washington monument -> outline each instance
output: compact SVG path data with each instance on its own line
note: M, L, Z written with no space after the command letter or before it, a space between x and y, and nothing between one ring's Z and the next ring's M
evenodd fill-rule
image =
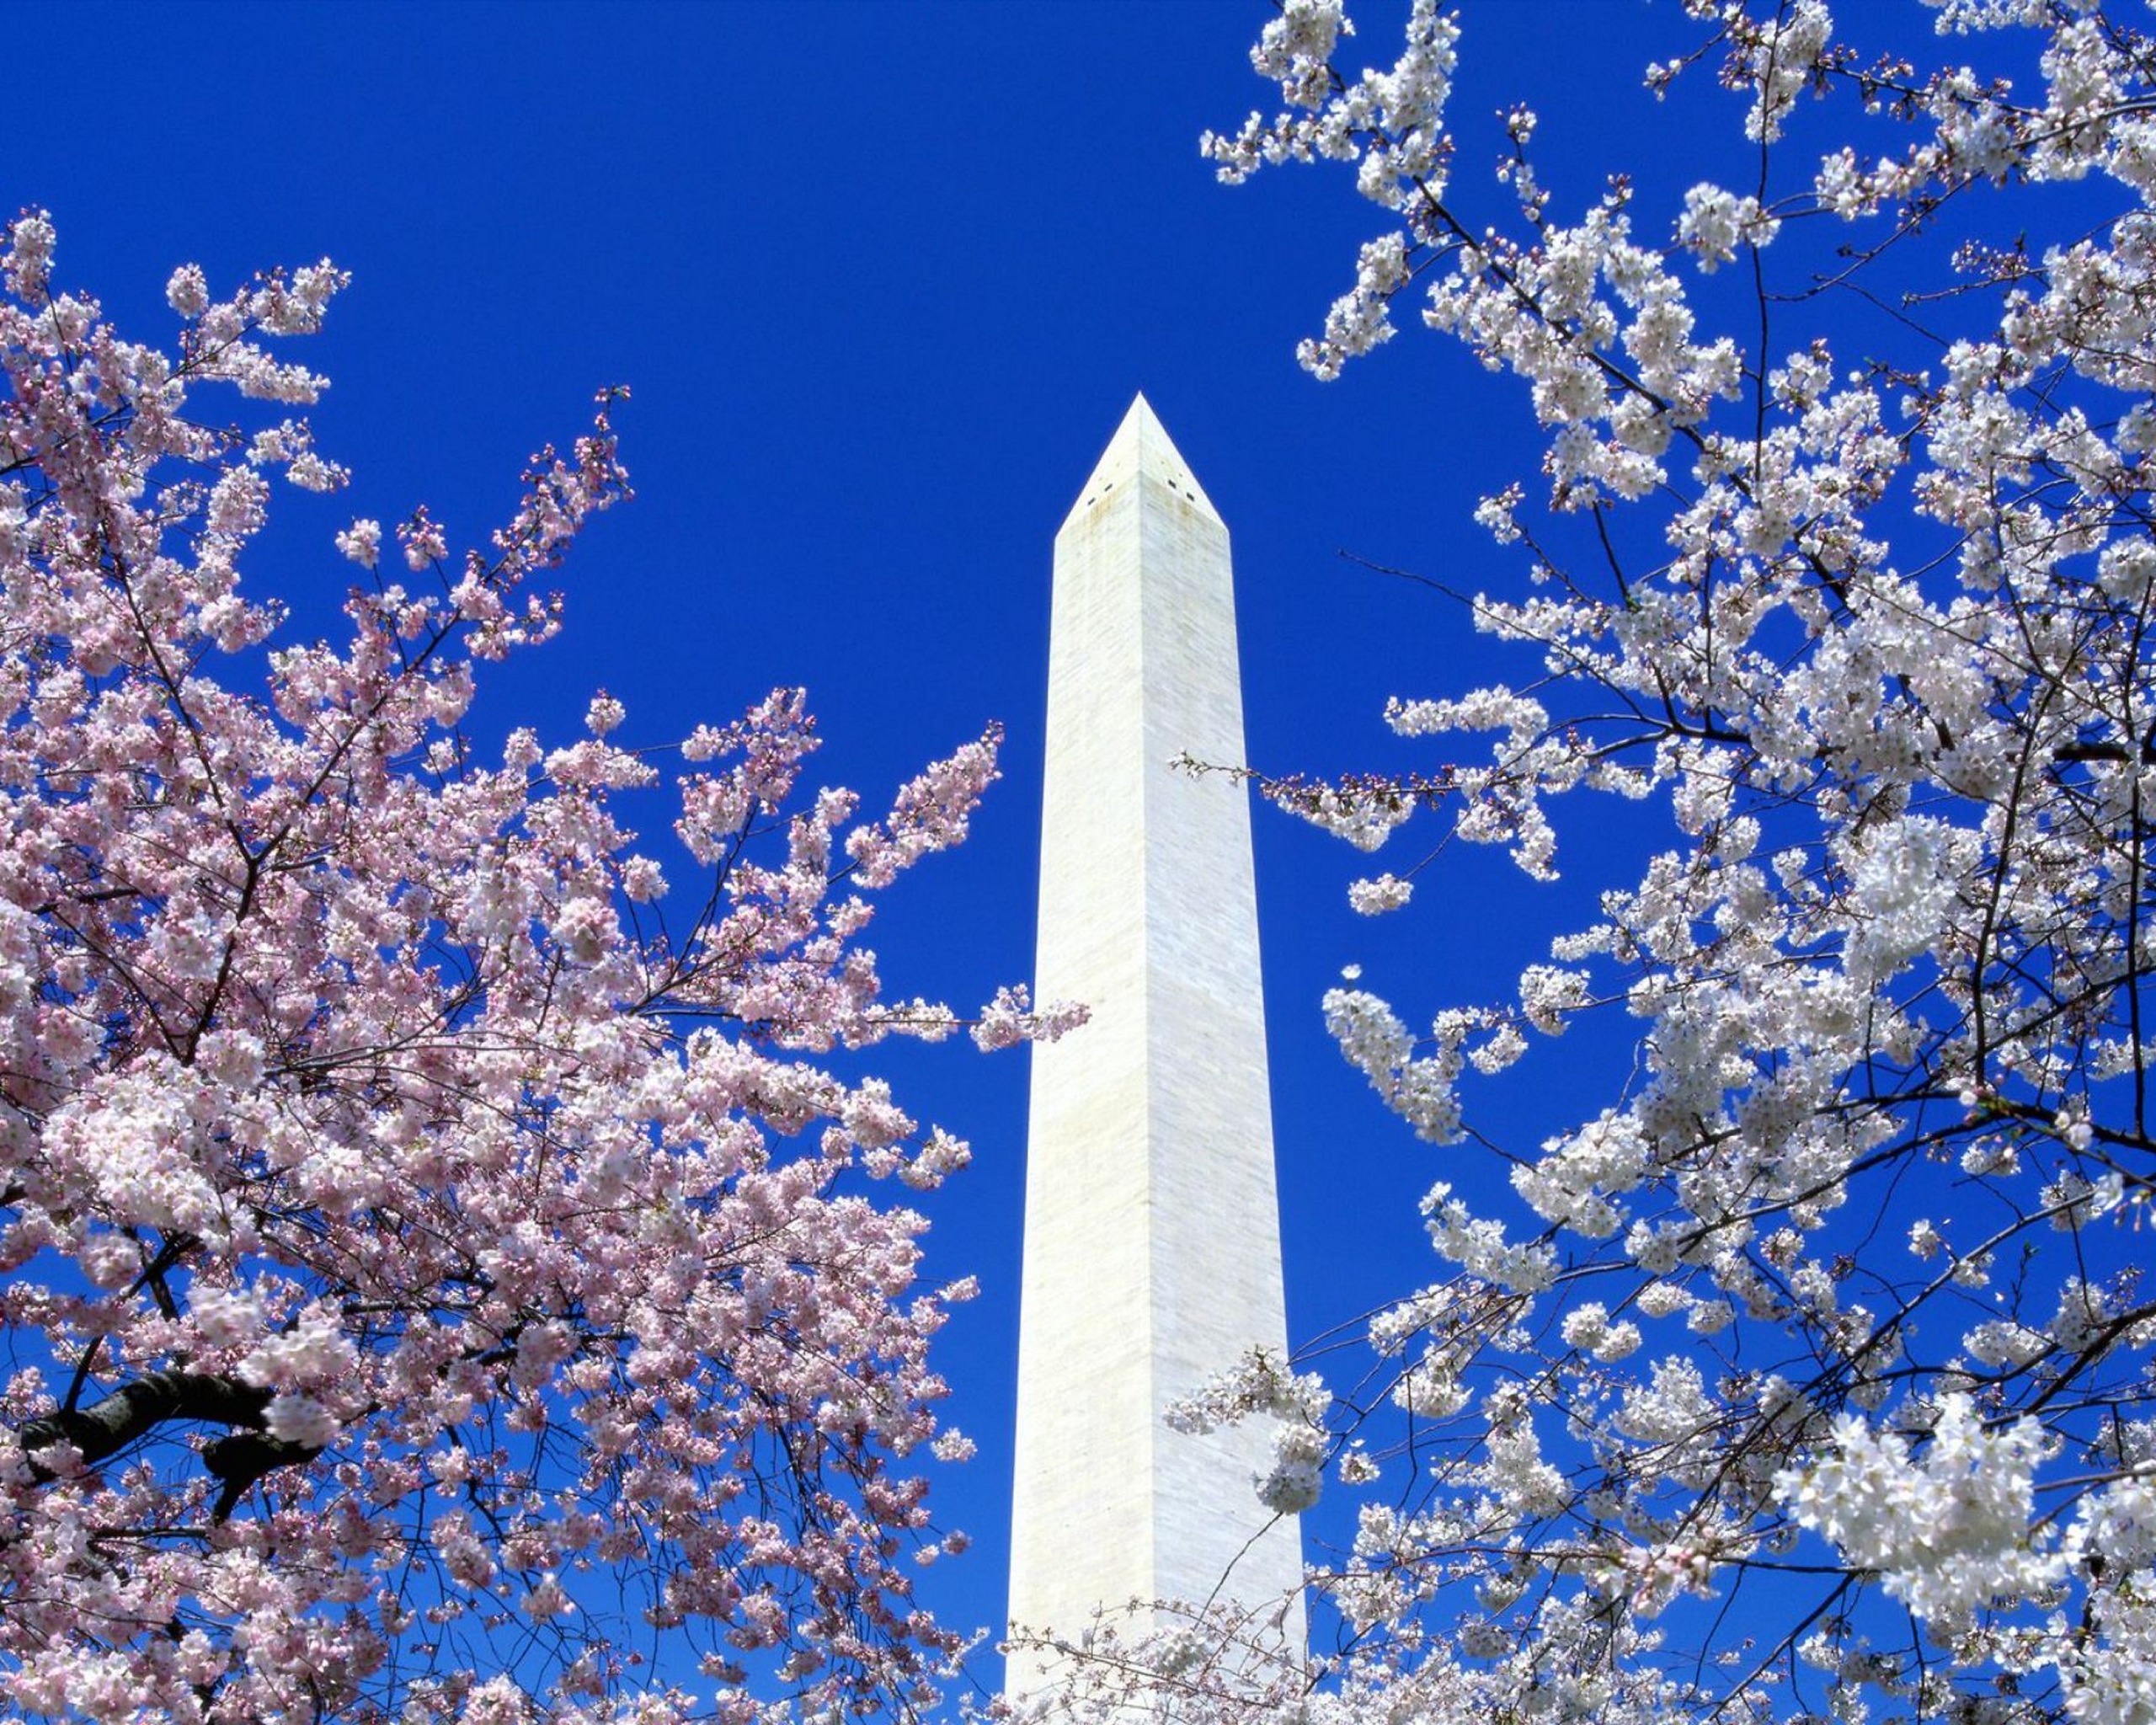
M1166 1428L1162 1407L1261 1343L1284 1355L1285 1327L1247 793L1221 774L1198 780L1170 767L1179 753L1230 765L1245 758L1228 533L1142 395L1130 408L1055 538L1037 983L1042 997L1084 1000L1093 1017L1082 1031L1033 1054L1010 1605L1012 1626L1077 1643L1104 1607L1126 1632L1150 1621L1121 1616L1131 1602L1221 1600L1276 1613L1302 1577L1299 1536L1293 1519L1274 1522L1252 1489L1272 1459L1262 1422L1198 1438ZM1011 1655L1008 1688L1020 1695L1053 1686L1059 1655L1020 1646ZM1297 1605L1284 1630L1299 1656L1303 1621Z

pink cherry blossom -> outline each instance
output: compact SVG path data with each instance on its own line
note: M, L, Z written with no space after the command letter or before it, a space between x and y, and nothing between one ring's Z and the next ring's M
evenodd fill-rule
M0 1267L8 1368L0 1407L0 1695L13 1717L199 1721L744 1720L919 1707L963 1641L915 1605L910 1547L963 1546L929 1523L921 1459L969 1447L941 1431L929 1347L947 1300L918 1281L922 1217L863 1183L881 1172L930 1188L966 1163L963 1143L903 1114L881 1081L825 1071L811 1055L957 1023L948 1007L883 1001L862 893L958 841L995 770L993 730L902 789L884 820L855 825L850 793L795 797L814 728L798 690L696 738L665 807L659 751L622 747L623 703L595 694L586 734L553 748L520 729L492 766L456 730L494 660L545 642L562 623L562 601L535 589L595 516L628 496L606 391L586 435L532 458L512 518L473 549L422 506L405 514L387 563L378 522L356 520L335 543L361 569L339 642L291 643L247 569L282 478L315 489L344 480L288 411L324 386L283 352L319 326L345 279L329 264L260 277L220 301L191 264L171 276L176 351L122 339L93 302L58 291L51 223L34 211L6 227L0 307ZM701 879L680 914L657 917L666 881L626 822L675 814ZM1068 1023L1005 994L982 1018L1002 1043ZM669 1689L642 1662L654 1632L677 1649Z

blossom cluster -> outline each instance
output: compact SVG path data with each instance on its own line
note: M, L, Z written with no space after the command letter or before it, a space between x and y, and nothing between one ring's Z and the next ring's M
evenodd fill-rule
M1301 1513L1337 1542L1311 1587L1312 1658L1271 1677L1202 1687L1198 1716L1222 1721L1897 1719L2131 1725L2156 1708L2156 1323L2140 1243L2156 1175L2148 1010L2156 1001L2156 67L2143 20L2087 0L1934 0L1940 63L1923 68L1884 8L1806 0L1685 0L1692 35L1646 71L1656 96L1693 78L1684 178L1618 173L1576 211L1540 170L1534 113L1516 105L1487 133L1445 110L1474 24L1416 3L1393 71L1354 74L1340 5L1289 4L1252 56L1283 103L1203 147L1231 183L1281 163L1342 163L1384 215L1302 362L1326 380L1419 321L1518 387L1518 423L1540 460L1479 506L1480 558L1442 521L1432 534L1487 644L1468 688L1394 700L1385 718L1429 759L1411 773L1258 779L1273 800L1374 852L1412 822L1512 852L1529 916L1581 799L1614 795L1663 828L1512 986L1460 1006L1480 979L1418 980L1400 914L1369 967L1441 1003L1416 1017L1358 976L1322 1001L1342 1055L1419 1137L1466 1149L1422 1205L1444 1279L1379 1312L1361 1370L1321 1349L1332 1466ZM1564 1033L1569 1062L1609 1060L1602 1105L1526 1143L1492 1078ZM1193 1639L1235 1626L1191 1601L1154 1658L1127 1646L1090 1674L1089 1704L1183 1702ZM1440 865L1443 846L1348 889L1358 911L1392 909ZM1726 168L1712 167L1711 104L1726 103Z
M334 546L360 571L339 642L281 641L279 606L242 579L280 477L318 493L348 483L291 412L324 387L282 347L318 328L346 278L329 264L262 277L221 299L192 264L170 277L175 350L124 339L93 302L55 287L53 224L31 211L0 230L0 1699L10 1717L117 1720L726 1721L919 1706L964 1640L919 1608L907 1556L962 1551L963 1534L931 1526L923 1461L961 1459L971 1445L941 1423L929 1341L971 1285L921 1283L919 1211L875 1199L875 1178L928 1189L966 1163L963 1143L904 1114L884 1084L815 1063L824 1051L954 1028L948 1007L889 1003L862 935L877 889L960 839L996 767L993 729L904 788L880 820L857 822L851 793L800 791L814 724L798 689L691 738L673 785L682 856L708 876L682 908L624 816L664 778L614 697L595 697L584 736L551 749L520 728L490 763L460 726L493 662L553 635L562 603L535 588L596 515L628 495L606 393L586 435L532 458L511 518L470 550L427 511L351 521ZM984 1044L1054 1034L1079 1015L1006 991L981 1017ZM212 429L216 387L275 410L254 428ZM655 1675L641 1649L660 1631L678 1650Z

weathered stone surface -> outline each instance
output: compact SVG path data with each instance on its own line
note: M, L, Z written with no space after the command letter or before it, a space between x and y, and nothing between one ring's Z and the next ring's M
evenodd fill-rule
M1227 529L1140 396L1134 403L1056 538L1038 969L1041 997L1086 1000L1091 1023L1033 1058L1010 1612L1013 1625L1078 1637L1097 1608L1167 1597L1278 1607L1300 1578L1299 1538L1292 1520L1271 1525L1251 1487L1270 1461L1269 1432L1255 1425L1201 1438L1168 1430L1161 1407L1258 1343L1283 1350L1285 1330L1247 793L1220 775L1195 780L1168 765L1180 753L1235 765L1245 758ZM1010 1685L1029 1693L1053 1680L1053 1658L1014 1650ZM1299 1649L1300 1610L1286 1627Z

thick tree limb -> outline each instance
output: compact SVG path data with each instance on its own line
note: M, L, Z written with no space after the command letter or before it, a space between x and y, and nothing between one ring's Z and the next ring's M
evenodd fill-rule
M305 1461L321 1452L315 1447L248 1431L216 1439L205 1446L203 1454L206 1470L223 1484L213 1512L213 1520L222 1523L259 1480L275 1469Z
M86 1409L63 1410L28 1423L17 1434L26 1454L61 1441L73 1444L87 1465L94 1465L168 1421L185 1420L235 1426L259 1427L270 1396L230 1376L169 1370L147 1375L110 1393ZM53 1476L32 1461L33 1471L42 1480Z
M223 1484L214 1516L222 1521L257 1481L273 1469L310 1459L318 1450L270 1436L259 1429L270 1394L227 1375L173 1370L153 1373L118 1389L86 1409L61 1411L28 1423L17 1432L35 1479L44 1483L56 1476L34 1459L35 1451L58 1442L71 1443L92 1466L169 1421L182 1421L223 1425L239 1429L206 1445L202 1455L205 1468Z

